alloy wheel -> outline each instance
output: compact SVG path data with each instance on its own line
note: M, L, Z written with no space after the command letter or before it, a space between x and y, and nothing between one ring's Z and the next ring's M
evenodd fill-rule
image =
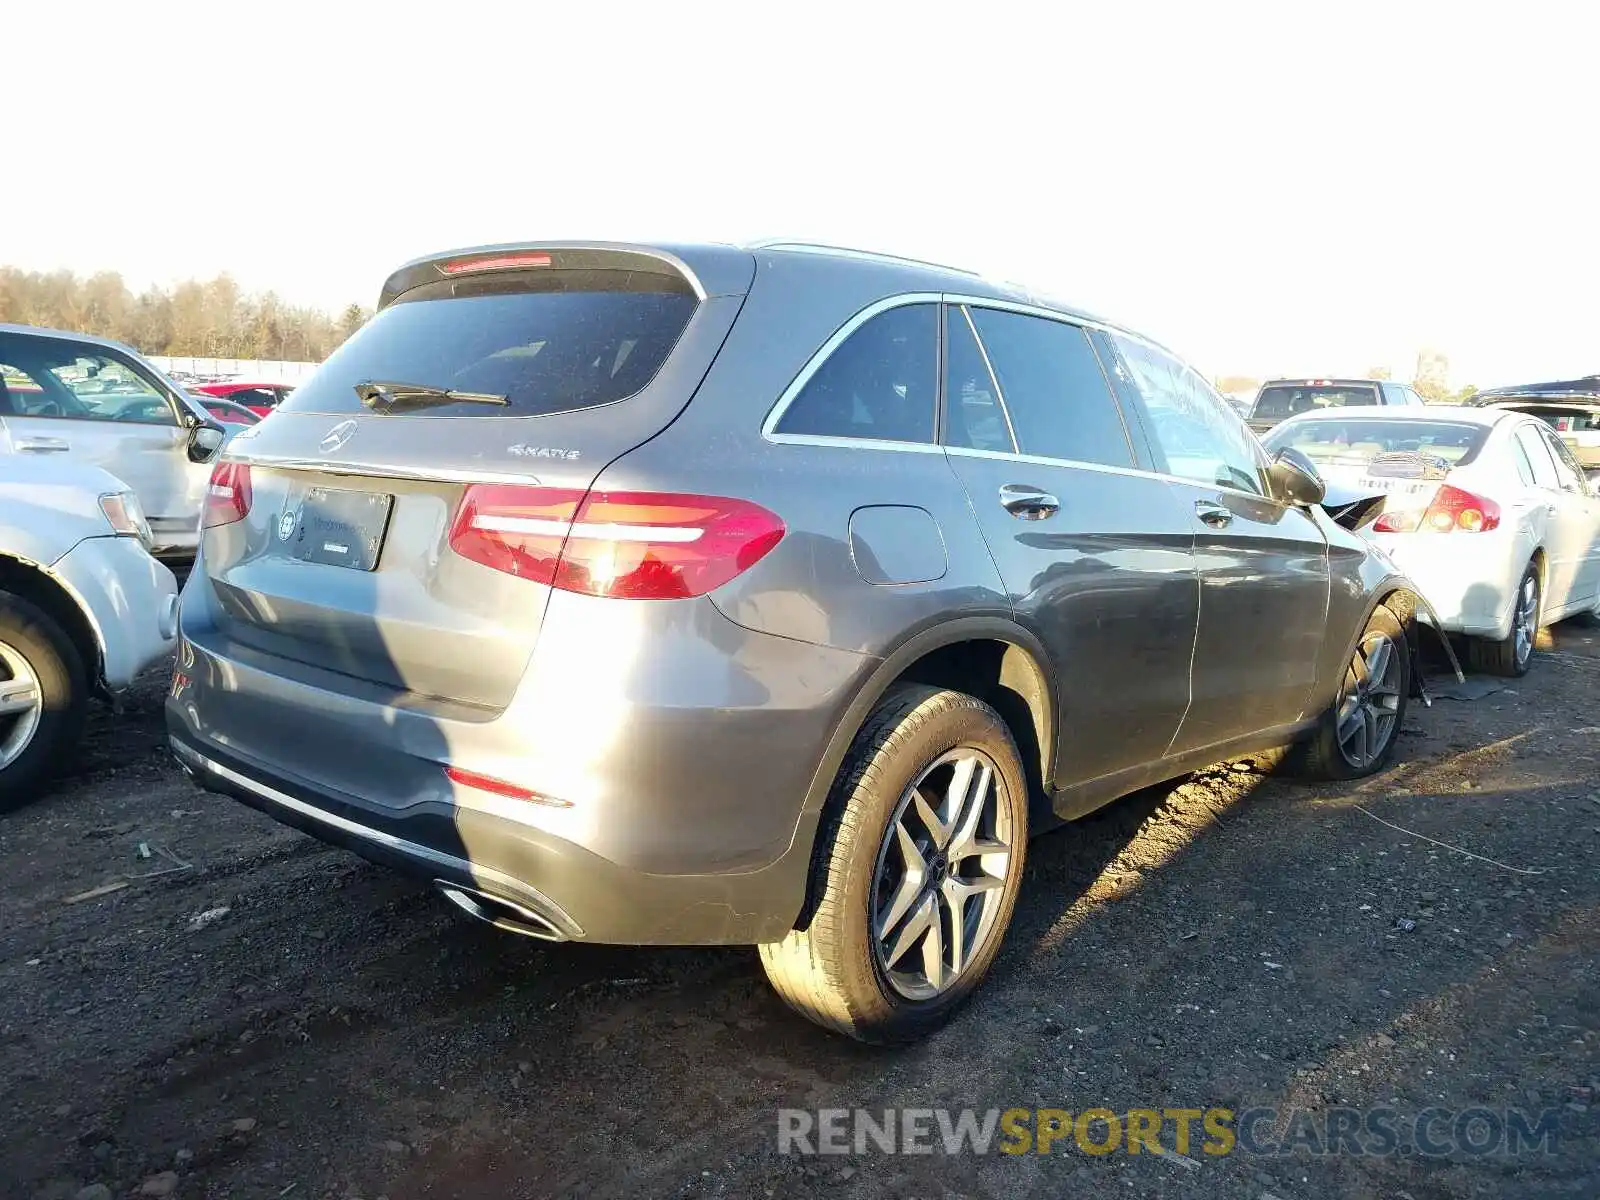
M1518 594L1516 611L1514 617L1514 648L1518 668L1529 661L1537 639L1539 611L1538 579L1531 571L1524 579Z
M876 963L895 993L915 1002L933 999L956 985L993 935L1009 872L1014 834L1004 781L994 762L980 750L964 747L947 752L925 768L899 801L877 855L869 916Z
M0 642L0 667L5 673L5 678L0 678L0 770L7 768L23 754L37 733L43 712L42 690L36 673L20 651L5 642Z
M1368 635L1358 647L1347 670L1336 714L1336 728L1340 753L1351 767L1362 771L1381 758L1395 735L1401 700L1401 650L1387 633L1377 632Z

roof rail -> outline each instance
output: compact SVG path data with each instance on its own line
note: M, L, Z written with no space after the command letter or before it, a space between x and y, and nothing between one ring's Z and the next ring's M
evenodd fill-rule
M773 238L747 243L744 248L750 250L783 249L811 253L830 254L866 260L910 265L957 273L973 277L981 277L979 272L914 258L793 238Z

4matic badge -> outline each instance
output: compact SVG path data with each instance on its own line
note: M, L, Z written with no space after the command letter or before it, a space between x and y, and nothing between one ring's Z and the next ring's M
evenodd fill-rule
M558 459L572 461L580 458L580 451L574 449L532 446L525 444L516 444L508 447L507 452L512 455L525 458Z

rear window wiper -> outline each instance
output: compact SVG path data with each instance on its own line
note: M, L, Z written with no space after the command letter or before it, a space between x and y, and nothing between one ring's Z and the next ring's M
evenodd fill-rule
M362 405L376 412L390 412L399 410L464 403L506 406L510 403L507 396L497 394L469 392L401 382L365 380L352 385Z

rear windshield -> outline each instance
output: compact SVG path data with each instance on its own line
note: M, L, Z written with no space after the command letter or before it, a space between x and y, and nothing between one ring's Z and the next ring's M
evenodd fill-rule
M535 416L590 408L622 400L642 390L660 369L693 314L697 301L687 282L677 275L629 270L543 270L444 280L408 291L374 317L280 405L281 411L337 414L365 412L354 386L375 381L505 396L507 405L464 403L433 405L413 412L426 416Z
M1320 419L1288 424L1274 429L1262 439L1270 452L1293 446L1321 465L1365 465L1380 455L1398 453L1421 453L1454 465L1464 463L1477 453L1486 437L1489 428L1482 425L1415 420L1351 419Z
M1372 386L1352 385L1270 385L1263 388L1257 398L1251 416L1257 418L1284 418L1319 409L1333 407L1378 405L1377 388Z

